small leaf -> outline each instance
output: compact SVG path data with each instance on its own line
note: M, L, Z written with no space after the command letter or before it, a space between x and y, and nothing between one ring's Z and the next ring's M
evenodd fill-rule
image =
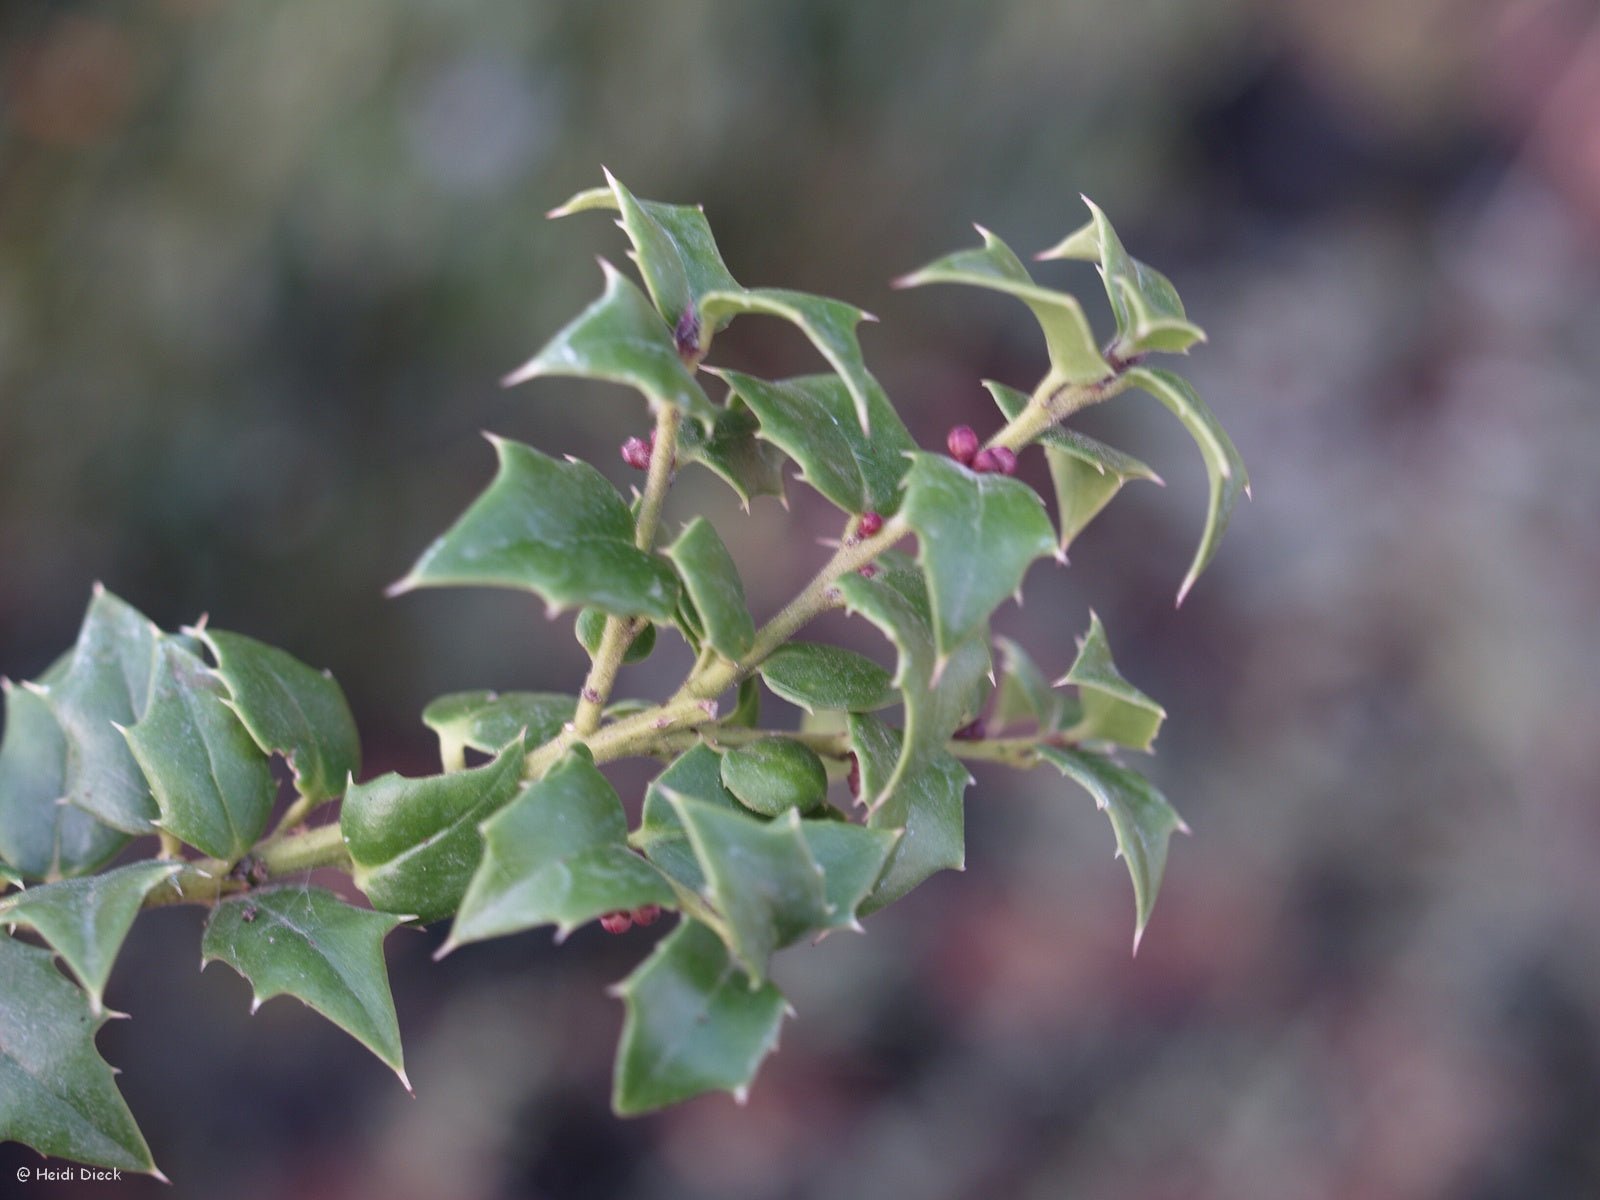
M849 718L850 735L860 766L863 795L881 795L886 798L869 813L868 826L879 830L904 830L870 896L859 907L864 916L899 899L931 875L944 869L965 869L963 795L972 778L964 765L943 749L919 756L891 787L890 781L903 759L900 734L870 716L852 713Z
M413 779L391 773L349 788L341 806L341 829L354 865L353 880L378 910L411 915L426 923L455 912L483 853L479 824L511 800L519 792L524 751L514 740L491 762L479 768Z
M859 928L858 914L871 910L862 908L881 876L892 852L903 835L900 828L866 828L835 817L801 821L801 830L813 857L823 872L826 899L831 911L828 928Z
M978 474L943 456L920 452L913 454L902 515L918 535L918 560L925 573L933 618L935 641L941 660L984 625L998 605L1019 589L1024 575L1034 560L1051 555L1056 546L1050 521L1036 493L1024 483L996 473Z
M754 414L737 396L731 396L725 407L720 409L708 435L694 422L684 423L679 430L678 457L681 462L701 464L725 480L738 494L745 510L755 496L770 495L784 502L783 452L757 435L761 426Z
M1055 690L1025 650L1009 638L999 637L994 642L1001 652L1003 673L992 715L994 726L1001 729L1012 727L1020 721L1031 721L1044 733L1059 732L1081 715L1076 704L1065 695Z
M776 1048L780 1026L787 1005L772 983L756 984L736 966L723 942L707 926L684 920L618 988L626 1013L616 1062L612 1104L618 1115L633 1115L661 1108L706 1092L723 1090L742 1100L763 1059Z
M864 656L836 646L796 641L780 647L760 665L759 670L768 687L780 697L810 712L825 709L872 711L894 702L895 698L890 672Z
M611 911L629 911L647 904L675 907L674 893L654 867L628 849L626 817L619 797L585 752L570 751L541 779L526 786L515 799L483 823L484 855L468 887L441 956L458 945L518 932L546 924L556 924L558 941L576 927Z
M1186 825L1160 792L1141 776L1101 755L1072 749L1042 745L1038 747L1039 756L1087 790L1112 822L1120 857L1125 861L1133 883L1136 903L1135 953L1148 921L1163 875L1170 836L1174 830L1188 832Z
M199 634L218 661L217 672L227 686L233 709L262 752L283 754L293 770L296 790L303 796L318 802L342 793L347 780L360 772L360 745L355 723L342 689L328 673L315 670L281 650L239 634L207 629Z
M781 448L801 468L801 479L842 510L851 514L873 511L889 516L900 507L900 485L910 465L904 456L916 445L881 390L868 398L872 434L865 433L855 414L853 400L843 380L837 375L813 375L772 382L730 370L712 371L727 382L734 396L745 403L760 422L760 438Z
M605 286L603 295L558 333L539 353L503 380L507 387L544 375L600 379L632 387L644 395L653 413L674 406L709 429L717 412L680 357L673 331L656 312L642 292L602 259Z
M740 805L721 783L722 754L702 743L686 751L654 779L647 788L640 825L630 841L671 879L691 893L698 895L706 889L706 880L672 801L676 798L690 798L729 812L741 812Z
M1033 313L1045 337L1052 370L1044 386L1096 382L1111 373L1082 308L1075 297L1037 284L1011 249L1001 239L980 225L976 227L984 242L982 248L957 251L895 282L898 287L912 287L938 283L971 285L1000 291L1019 298Z
M66 737L47 700L37 691L0 679L6 714L5 735L0 744L0 855L26 878L43 879L92 871L113 857L129 841L129 835L104 824L82 809L64 802L67 749Z
M252 1011L279 994L293 996L356 1038L395 1072L408 1091L400 1035L382 948L385 937L403 918L348 905L326 889L303 886L262 889L220 902L212 912L202 939L202 967L212 961L222 961L249 981L254 993Z
M422 721L435 732L440 742L442 760L459 768L465 748L483 753L496 754L518 739L530 750L555 738L575 716L576 698L558 693L473 691L447 694L429 703L422 713Z
M1069 733L1073 740L1083 742L1103 741L1146 751L1150 750L1166 715L1161 707L1127 681L1116 668L1104 629L1097 615L1091 612L1091 628L1079 645L1078 655L1068 672L1058 683L1078 686L1083 715Z
M1146 479L1162 484L1161 479L1144 463L1072 429L1057 425L1046 430L1039 440L1044 447L1057 501L1060 549L1064 550L1130 479ZM1026 394L993 381L983 381L1008 421L1018 415L1029 401Z
M0 861L0 892L13 888L22 888L25 878L22 874L4 863Z
M677 567L686 592L693 602L705 640L725 658L735 662L749 651L754 635L754 625L746 604L744 590L732 558L715 529L704 517L695 517L665 552Z
M1127 373L1131 383L1155 397L1177 417L1197 444L1205 464L1209 489L1207 516L1198 549L1178 593L1180 605L1200 574L1214 557L1240 493L1250 495L1250 483L1243 461L1233 443L1213 413L1185 379L1170 371L1138 366Z
M115 1084L114 1073L94 1048L94 1036L108 1017L91 1015L84 995L56 970L51 952L0 936L0 1141L20 1141L43 1154L114 1169L143 1172L162 1178L153 1163L149 1149Z
M821 804L827 789L827 776L821 760L806 746L790 738L769 737L725 751L722 764L722 783L743 806L763 816L778 817L791 808L805 814Z
M746 313L776 316L797 325L843 380L854 403L856 417L862 432L871 434L878 412L889 403L880 386L866 368L855 327L863 320L875 320L869 313L843 301L784 289L763 288L709 292L701 299L702 320L719 328L735 315Z
M619 494L597 470L582 461L559 461L521 443L490 437L499 459L496 479L451 528L426 551L408 576L389 589L393 595L421 587L479 585L531 590L544 597L552 614L574 606L592 605L612 615L672 620L678 593L677 578L665 561L636 547L634 518Z
M91 1013L97 1016L103 1011L102 995L116 956L149 891L183 868L179 862L137 862L103 874L39 886L0 900L0 925L23 924L35 930L67 964L88 994Z
M277 792L266 757L229 706L225 684L198 658L169 640L162 645L150 702L143 719L125 732L128 744L150 783L160 811L160 828L205 853L231 864L243 856L265 830Z
M1090 221L1052 248L1037 255L1041 259L1073 259L1097 263L1119 331L1114 353L1122 359L1149 352L1186 353L1193 344L1207 340L1203 330L1188 320L1176 290L1164 274L1128 255L1106 216L1090 199L1083 197L1092 214Z
M587 608L579 612L574 629L576 638L592 658L599 649L608 615L597 609ZM648 657L656 643L656 630L653 624L645 623L634 636L623 656L623 663L630 664L641 661Z
M761 699L760 684L753 675L741 681L736 694L736 701L733 709L726 718L719 722L723 728L754 728L759 725Z

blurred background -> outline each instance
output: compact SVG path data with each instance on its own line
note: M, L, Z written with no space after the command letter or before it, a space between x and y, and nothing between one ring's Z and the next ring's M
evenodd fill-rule
M1095 607L1125 669L1172 717L1148 770L1189 820L1139 957L1131 960L1132 896L1103 817L1059 778L983 771L968 798L968 871L938 877L854 936L785 954L778 972L798 1011L743 1109L722 1095L627 1123L608 1115L609 1064L622 1008L602 991L645 953L653 933L579 931L558 954L540 932L428 960L440 933L395 934L389 947L415 1100L354 1042L288 1000L248 1017L248 987L222 967L194 974L201 912L167 909L142 919L110 984L109 1003L132 1014L98 1039L174 1187L125 1181L117 1194L257 1198L1119 1197L1134 1200L1487 1200L1600 1196L1600 621L1600 23L1579 0L1152 0L530 4L507 0L6 2L0 6L0 671L27 679L69 643L96 578L169 627L202 614L332 669L352 696L372 771L435 769L434 745L415 715L434 694L473 686L573 689L586 662L564 622L512 593L380 595L491 476L483 428L591 459L626 488L615 446L647 420L636 396L599 385L550 380L507 393L496 382L599 291L598 253L621 262L622 236L601 217L541 218L608 165L640 196L705 204L735 276L847 297L883 318L863 333L868 359L925 446L958 421L994 426L980 375L1030 387L1043 368L1041 341L1022 307L978 292L889 290L887 280L973 239L973 219L1032 252L1082 222L1081 191L1107 208L1133 252L1170 273L1212 341L1183 365L1234 435L1256 483L1216 562L1180 611L1171 602L1200 527L1205 484L1193 445L1152 400L1128 398L1083 425L1153 463L1169 486L1130 486L1074 547L1069 570L1041 563L996 624L1059 673ZM758 617L808 577L837 521L799 485L745 517L721 482L685 470L667 520L709 509L738 557ZM718 340L719 361L777 374L816 369L798 334L746 321ZM666 639L620 690L649 695L688 665ZM1103 329L1110 323L1092 271L1051 265L1040 277L1082 289ZM0 1190L35 1155L0 1148ZM842 617L817 631L884 652Z

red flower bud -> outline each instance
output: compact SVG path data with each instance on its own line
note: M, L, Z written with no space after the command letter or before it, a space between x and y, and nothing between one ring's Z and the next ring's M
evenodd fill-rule
M1000 471L1000 461L993 451L989 449L978 450L970 463L971 469L977 473L990 473Z
M876 511L869 511L861 515L858 525L858 535L864 538L873 536L881 530L883 525L883 518Z
M625 912L614 912L603 915L599 919L600 926L607 932L614 935L626 933L631 927L633 922L631 915Z
M975 455L979 450L980 442L976 433L969 425L958 425L950 430L947 436L947 449L951 457L963 465L971 465Z
M648 470L651 458L651 446L643 439L636 437L630 437L621 444L620 451L621 457L628 466L640 470Z
M1007 447L998 446L993 448L989 452L993 457L997 465L995 469L1000 473L1008 476L1014 474L1016 466L1016 453Z
M847 778L849 790L853 799L859 799L861 787L861 776L860 765L858 757L853 752L850 756L850 766Z
M646 927L655 923L661 912L659 905L653 904L646 904L633 911L632 916L633 923L641 927Z

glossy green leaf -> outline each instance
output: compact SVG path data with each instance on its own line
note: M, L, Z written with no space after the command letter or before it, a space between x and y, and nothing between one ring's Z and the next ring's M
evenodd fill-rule
M1133 945L1136 952L1148 921L1163 877L1169 839L1173 831L1189 832L1181 818L1159 791L1141 776L1103 756L1079 750L1043 745L1037 749L1041 758L1086 789L1111 820L1117 843L1117 855L1126 862L1133 884L1136 903L1136 928Z
M1083 310L1076 297L1038 285L1011 249L988 229L976 227L984 242L981 248L958 251L896 281L896 287L910 287L941 283L982 287L1010 294L1029 306L1044 335L1051 367L1048 385L1096 382L1111 373Z
M1147 479L1162 485L1162 479L1143 462L1071 429L1059 425L1051 427L1040 437L1054 485L1058 513L1059 545L1063 551L1130 479ZM983 382L1008 420L1016 416L1029 402L1026 394L993 381Z
M26 879L46 879L92 871L114 856L129 840L129 835L104 824L81 808L61 802L66 790L67 738L42 692L0 680L5 706L5 732L0 744L0 856Z
M731 555L709 521L697 515L685 528L677 540L664 551L676 566L686 592L693 601L704 639L725 658L736 661L749 651L754 635L754 625L746 603L744 590Z
M856 418L862 433L873 433L879 413L890 405L880 385L865 367L856 328L862 320L876 320L863 310L839 300L784 289L762 288L709 292L701 299L702 320L719 327L736 315L749 313L777 317L797 325L843 381L854 404Z
M114 1072L95 1050L94 1037L108 1016L91 1014L85 996L56 969L51 952L0 935L0 1141L19 1141L44 1154L99 1166L163 1177L155 1168L148 1147L114 1082Z
M890 672L868 658L843 648L825 644L795 641L780 647L759 666L761 677L774 693L810 712L825 709L872 711L894 702L896 698Z
M0 925L25 925L35 930L65 961L89 996L90 1012L97 1016L103 1011L102 996L113 962L148 892L182 868L177 862L146 861L134 863L102 874L38 886L0 900Z
M606 614L595 608L585 608L579 613L573 630L578 641L592 657L599 650L607 620ZM648 657L656 643L656 630L653 624L645 623L634 636L623 656L623 663L630 664L641 661Z
M801 830L813 857L823 872L825 896L830 912L826 929L847 928L860 931L859 915L872 910L864 907L873 893L896 846L904 835L901 828L865 827L852 823L827 808L822 818L802 820Z
M1102 210L1084 196L1092 215L1090 221L1053 247L1037 256L1041 259L1073 259L1097 263L1119 331L1114 353L1122 359L1149 352L1185 353L1193 344L1207 340L1203 330L1187 319L1184 308L1171 281L1157 270L1129 256Z
M761 1062L777 1045L780 1024L788 1006L772 983L755 984L736 964L715 932L694 921L683 921L615 991L625 1002L625 1018L616 1062L612 1104L619 1116L647 1112L711 1091L729 1091L742 1102Z
M736 396L731 396L724 408L720 409L708 434L695 422L685 422L679 429L678 456L680 462L701 464L726 481L734 490L747 511L754 496L771 495L784 502L783 453L779 448L758 436L760 424L752 411Z
M677 408L709 428L717 415L713 406L680 357L672 329L655 310L642 292L608 263L601 261L605 281L604 294L557 334L539 353L503 380L506 387L544 376L564 376L605 380L631 387L643 393L653 413L669 406Z
M277 793L266 754L259 748L228 703L227 687L200 659L170 641L162 644L150 702L142 720L126 731L127 742L150 784L160 810L159 827L206 854L231 863L242 857L265 830Z
M1179 419L1196 443L1203 458L1208 480L1208 508L1200 543L1178 594L1180 605L1200 574L1214 557L1240 494L1250 496L1250 482L1244 463L1232 441L1213 413L1185 379L1171 371L1138 366L1127 373L1132 384L1154 396Z
M827 775L821 761L813 751L792 738L769 737L725 751L722 764L722 783L744 807L764 816L776 817L791 809L806 813L821 804L827 789Z
M1097 615L1091 612L1091 628L1079 644L1077 657L1068 672L1057 684L1075 685L1079 690L1082 716L1068 733L1078 742L1107 742L1147 751L1151 749L1166 714L1160 706L1128 682L1116 667L1103 626Z
M867 816L870 829L903 831L871 893L859 908L864 916L899 899L938 870L965 870L963 794L972 779L964 764L942 749L917 756L903 773L902 735L866 714L850 714L849 732L860 767L862 795L885 797Z
M202 966L212 961L222 961L249 981L254 993L252 1012L274 996L291 995L356 1038L395 1072L408 1091L400 1035L382 948L383 940L403 918L349 905L324 888L303 886L268 888L225 900L213 909L202 939Z
M494 755L520 737L527 748L534 748L555 738L575 716L577 698L559 693L471 691L443 695L426 705L421 719L439 738L442 759L448 769L459 769L463 763L465 748Z
M531 590L544 598L551 613L589 604L613 615L671 620L678 595L677 577L665 561L636 547L634 519L623 499L602 475L586 462L557 460L518 442L491 437L499 462L496 479L445 535L432 544L409 574L390 589L391 595L422 587L477 585Z
M992 716L993 727L1007 730L1021 723L1031 723L1044 733L1059 732L1081 715L1077 704L1066 695L1055 690L1042 672L1023 648L1009 638L999 637L994 641L1001 654L1002 674Z
M910 465L905 457L916 445L885 396L880 391L868 397L872 434L865 433L855 414L853 398L838 375L813 375L772 382L731 370L715 371L759 419L761 438L777 446L800 467L801 479L846 513L878 512L888 516L900 507L900 485Z
M706 889L706 879L673 802L673 798L690 798L731 813L741 812L740 805L721 782L722 754L702 743L683 753L647 786L640 825L629 840L674 882L696 896Z
M570 751L541 779L526 786L515 799L483 823L484 855L468 887L441 956L456 946L553 923L561 940L576 927L611 911L630 911L646 904L674 907L674 894L658 870L628 848L626 817L618 795L585 752Z
M455 912L482 855L481 823L511 800L520 790L524 748L513 740L493 761L481 767L421 778L405 778L392 773L350 788L341 805L341 829L354 865L353 880L376 908L387 912L407 914L427 923Z
M227 686L233 710L263 752L283 754L293 770L296 790L303 796L319 802L340 794L360 769L360 743L355 723L342 689L329 673L314 669L281 650L240 634L208 629L199 634L217 660L217 673Z
M1050 521L1036 493L1023 482L997 473L977 474L947 457L919 451L913 455L902 515L918 535L918 560L925 573L933 618L935 642L941 660L983 626L997 606L1019 589L1031 562L1050 555L1057 549Z

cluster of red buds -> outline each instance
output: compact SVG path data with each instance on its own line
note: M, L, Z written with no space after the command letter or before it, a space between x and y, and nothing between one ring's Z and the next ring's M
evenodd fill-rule
M634 925L646 927L655 923L661 912L660 906L653 904L647 904L631 912L619 911L608 913L599 918L600 925L606 932L614 935L626 933Z
M652 430L648 440L637 437L630 437L621 444L620 453L623 461L629 466L638 470L645 471L649 469L655 434Z
M951 429L947 437L947 451L953 459L977 473L998 473L1012 476L1016 467L1016 454L1007 447L980 448L980 440L971 426L959 425Z

